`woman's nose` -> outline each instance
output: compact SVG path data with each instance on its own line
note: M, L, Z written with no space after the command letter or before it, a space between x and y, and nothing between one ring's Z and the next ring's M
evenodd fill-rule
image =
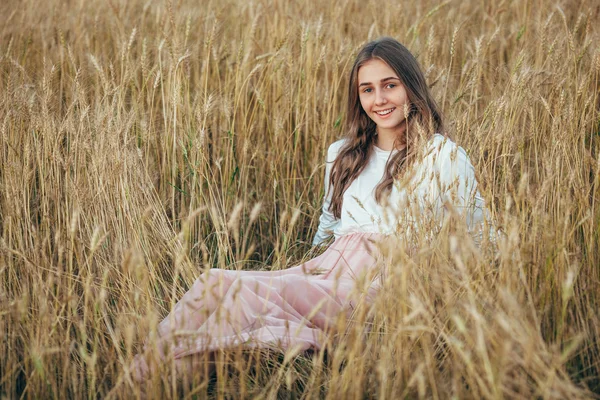
M387 100L383 92L381 91L376 91L376 96L375 101L377 105L381 105L386 103L387 101Z

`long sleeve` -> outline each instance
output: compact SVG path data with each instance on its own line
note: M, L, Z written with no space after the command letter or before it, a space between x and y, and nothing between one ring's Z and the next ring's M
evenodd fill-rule
M439 200L442 206L448 203L464 216L468 228L478 244L482 238L485 223L491 223L489 212L486 207L484 198L480 195L474 169L465 150L454 143L447 141L441 147L436 160L437 184L439 192ZM493 241L492 234L489 236ZM494 229L490 229L491 234Z
M330 176L333 163L337 155L343 141L338 141L329 146L326 159L324 183L325 188L321 215L319 219L319 224L317 232L313 240L313 245L318 245L323 243L332 235L334 230L340 221L337 219L329 209L331 202L331 188L329 184Z

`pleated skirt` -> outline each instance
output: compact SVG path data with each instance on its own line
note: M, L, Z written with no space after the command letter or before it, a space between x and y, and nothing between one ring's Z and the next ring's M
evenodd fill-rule
M262 347L275 348L283 350L293 348L298 351L322 348L342 312L349 318L359 302L370 303L381 286L381 275L377 270L380 264L376 242L383 236L370 233L354 233L337 238L323 254L306 262L288 269L267 271L258 271L211 269L201 275L158 327L159 345L177 359L193 354L231 348L241 345L249 348Z

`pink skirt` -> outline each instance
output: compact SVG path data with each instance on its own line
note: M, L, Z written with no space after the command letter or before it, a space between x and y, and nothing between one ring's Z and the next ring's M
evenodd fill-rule
M168 348L175 359L198 353L230 348L240 345L247 347L267 347L302 351L311 348L320 349L326 341L329 329L335 326L339 313L346 313L349 317L358 301L370 302L381 285L380 275L374 273L377 264L378 254L374 241L382 236L378 234L355 233L340 237L321 255L302 264L288 269L272 271L244 271L212 269L201 275L164 320L158 325L159 343L163 348ZM358 285L361 276L368 273L366 285Z

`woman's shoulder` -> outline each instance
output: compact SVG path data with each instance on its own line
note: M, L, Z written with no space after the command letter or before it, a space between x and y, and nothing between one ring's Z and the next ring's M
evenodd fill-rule
M339 153L340 149L344 146L343 145L347 143L348 139L347 138L343 138L334 142L328 147L327 156L327 162L333 162Z
M425 156L426 158L436 165L440 165L449 161L453 161L457 159L464 159L468 160L468 156L466 150L448 137L438 133L435 133L429 142Z
M429 154L435 153L446 152L453 149L452 148L457 145L449 137L439 133L435 133L428 141L427 150Z

